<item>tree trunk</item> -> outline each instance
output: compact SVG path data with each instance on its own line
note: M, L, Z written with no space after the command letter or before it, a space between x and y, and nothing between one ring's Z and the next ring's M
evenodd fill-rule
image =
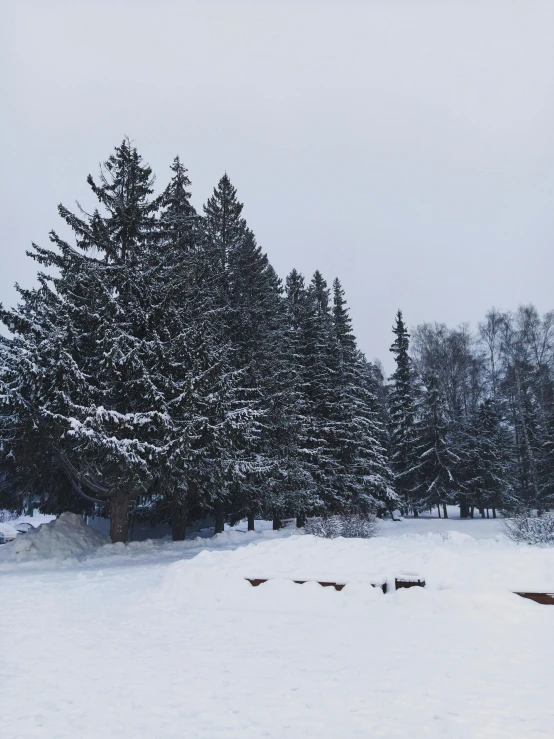
M444 503L442 504L443 508L443 516L446 520L448 517L447 507L446 503Z
M120 493L111 497L109 501L110 523L110 536L112 543L122 542L126 544L128 537L128 530L129 496L124 493Z
M486 511L486 518L488 519L490 518L489 509L487 506Z
M465 519L469 517L469 507L466 501L461 501L460 504L460 518Z
M441 517L440 505L437 503L438 518L442 518Z
M177 500L173 502L172 511L172 537L173 541L181 541L185 540L187 520L187 508L185 503Z
M275 518L274 516L273 521L273 530L278 530L282 528L281 518Z
M416 508L415 510L414 508L413 513L414 518L418 518L419 516L419 512Z
M473 520L474 516L474 506L471 506L470 509L470 516Z
M306 520L306 516L303 514L301 514L296 517L296 527L298 528L302 528L305 526Z
M248 516L248 531L254 531L255 529L255 518L253 513L249 513Z
M482 518L485 518L485 514L484 507L479 507L479 512Z
M215 525L214 534L222 533L224 532L225 518L225 514L224 505L223 501L217 501L214 507L214 511Z
M492 516L494 520L497 516L496 512L496 508L492 508Z

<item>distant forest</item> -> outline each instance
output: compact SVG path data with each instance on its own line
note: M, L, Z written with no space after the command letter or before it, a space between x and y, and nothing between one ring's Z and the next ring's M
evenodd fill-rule
M51 231L49 249L34 244L28 255L38 263L38 287L20 288L17 308L0 307L0 318L11 334L0 338L0 508L21 511L31 498L46 513L70 511L109 516L112 541L127 541L130 512L172 524L173 539L183 539L190 519L213 515L216 532L241 519L270 518L277 528L284 518L295 517L301 526L308 517L355 513L364 516L415 515L434 507L446 517L448 505L459 505L461 516L495 516L497 511L549 511L554 500L554 311L541 318L533 306L520 307L514 314L490 310L474 335L464 326L453 329L439 323L421 325L409 332L402 312L388 318L396 371L386 379L380 366L368 362L356 344L343 288L337 278L329 285L318 270L308 281L294 269L282 284L243 217L242 206L227 174L222 177L200 214L192 207L188 172L177 156L171 167L171 179L162 194L154 195L152 172L127 138L88 182L98 204L92 212L57 209L74 236L70 242Z

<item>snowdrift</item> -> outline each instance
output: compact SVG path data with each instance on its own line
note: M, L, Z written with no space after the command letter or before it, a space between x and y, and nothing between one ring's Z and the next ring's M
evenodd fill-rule
M26 561L52 558L57 559L73 558L88 554L109 542L108 538L87 526L79 515L67 512L47 524L43 524L23 535L19 535L14 541L2 546L0 550L0 562Z
M169 602L236 607L246 599L250 607L279 608L285 599L293 599L296 607L318 608L324 604L347 604L352 598L375 601L383 597L381 590L370 585L387 581L390 594L394 589L394 577L418 575L426 581L425 592L418 588L398 592L392 596L397 602L418 601L444 603L477 595L496 598L503 603L516 591L554 592L554 550L516 545L504 538L478 541L468 535L454 531L447 534L408 535L396 538L379 537L371 540L341 539L326 540L307 535L274 540L264 540L233 551L204 551L193 559L171 564L158 587L159 598ZM297 585L292 580L330 581L348 584L341 592L312 583ZM269 582L253 588L244 578L271 578Z

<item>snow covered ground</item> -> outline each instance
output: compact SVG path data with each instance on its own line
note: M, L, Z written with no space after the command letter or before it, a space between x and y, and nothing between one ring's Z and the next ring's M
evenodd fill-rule
M102 544L80 552L65 548L63 559L25 554L14 556L14 544L0 546L0 716L1 736L10 739L141 738L256 739L445 738L452 739L553 737L554 709L550 696L554 675L554 609L521 599L510 590L554 589L554 549L517 546L503 538L500 521L422 519L383 523L375 540L319 540L289 531L252 534L230 531L209 541L141 542L130 546ZM410 572L425 577L428 586L383 594L369 582ZM350 583L340 592L314 584L296 585L289 578L337 580ZM61 533L50 525L45 551L53 553L52 542ZM254 589L244 577L276 577Z

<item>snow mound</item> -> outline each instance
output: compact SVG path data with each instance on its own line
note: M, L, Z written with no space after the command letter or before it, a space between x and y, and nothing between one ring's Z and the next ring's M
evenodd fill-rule
M0 561L24 561L44 559L63 559L79 557L88 554L109 542L108 538L87 526L79 515L67 512L62 514L51 522L43 524L0 548Z
M500 602L515 591L554 592L554 550L518 545L508 541L479 541L458 532L450 532L449 536L431 535L414 535L395 538L353 539L323 539L309 535L296 535L285 539L263 540L229 551L204 551L192 559L175 563L168 568L158 587L159 597L166 602L197 603L218 602L232 607L245 599L270 607L266 599L279 601L281 589L286 589L297 600L305 597L305 592L315 591L318 602L334 600L334 588L297 587L291 580L345 583L346 587L342 592L346 597L363 590L364 598L378 598L381 590L370 586L386 582L389 594L394 594L396 578L410 574L426 580L425 596L410 589L410 596L399 592L397 600L409 599L410 603L421 597L427 603L464 599L469 594L486 597L493 592ZM253 588L244 578L263 578L275 581Z

